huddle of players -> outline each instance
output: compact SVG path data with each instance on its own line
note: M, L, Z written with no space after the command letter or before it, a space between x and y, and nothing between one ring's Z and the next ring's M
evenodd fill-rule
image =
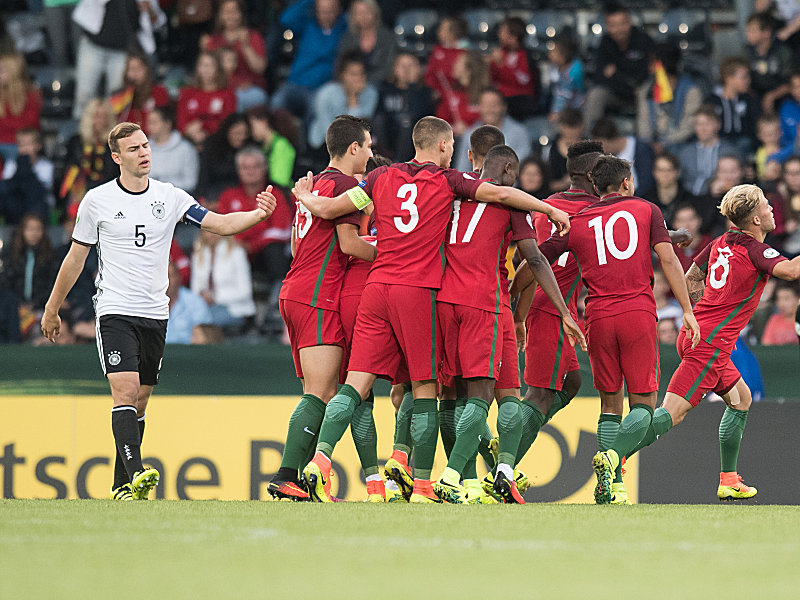
M748 296L729 313L731 285L720 293L707 294L698 306L702 327L695 320L683 275L659 209L635 196L628 163L603 153L599 143L584 140L570 148L567 166L572 178L571 189L541 202L512 187L519 162L496 128L482 127L472 135L470 157L476 171L470 174L449 170L453 141L451 128L433 116L420 119L413 132L416 157L409 163L379 166L357 184L354 176L365 171L372 152L368 128L356 118L342 116L333 121L326 137L332 165L318 176L300 179L293 191L299 203L293 243L295 257L281 293L281 305L304 394L291 417L281 468L267 489L277 499L330 501L331 453L350 425L373 501L404 499L413 502L521 502L527 479L514 469L544 424L571 400L581 385L572 343L587 344L573 319L581 281L587 285L587 336L595 386L601 397L597 455L592 459L598 480L596 502L628 503L620 471L622 459L660 437L712 388L729 403L720 428L722 464L719 497L750 497L756 493L736 474L736 456L750 401L748 391L728 359L733 341L758 300L757 287L785 259L761 243L769 225L766 212L750 205L759 188L741 185L725 196L720 210L738 227L710 245L686 277L701 292L706 271L715 292L739 278L739 263L733 277L732 257L744 256L757 278ZM654 411L659 373L650 248L656 252L675 295L684 310L684 328L679 343L682 361L662 407ZM385 467L386 489L378 472L371 390L376 376L393 380L393 401L397 411L394 451ZM524 258L513 285L521 294L514 326L503 258L513 238ZM515 331L525 339L527 395L520 403ZM357 233L361 209L371 210L370 232L380 231L380 253ZM441 478L430 480L439 431L449 460ZM499 439L488 448L487 407L497 398ZM481 485L474 470L478 450L494 468ZM623 381L628 384L631 412L622 422ZM792 260L784 278L800 276ZM726 280L719 286L719 270L724 268ZM413 478L408 458L414 448Z

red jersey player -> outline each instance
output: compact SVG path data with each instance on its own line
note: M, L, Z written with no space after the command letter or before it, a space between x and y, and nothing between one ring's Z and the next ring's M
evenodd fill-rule
M730 354L740 333L753 314L770 275L786 280L800 279L800 257L789 260L764 242L765 235L775 229L775 222L771 208L761 189L754 185L745 184L734 187L725 194L719 207L722 214L733 223L733 227L706 247L695 259L686 275L690 296L696 303L694 313L700 326L701 342L693 348L683 329L676 344L682 361L670 380L662 406L655 411L652 424L645 438L634 451L650 444L682 421L686 414L712 390L721 396L727 405L719 427L721 466L718 496L721 501L754 497L757 492L756 488L745 484L736 470L740 444L752 399L750 391L730 359Z
M486 422L489 405L495 394L495 383L500 369L503 299L508 279L500 273L499 260L511 239L518 241L520 250L555 305L559 306L566 331L584 344L582 333L571 317L560 293L551 269L538 250L529 213L509 210L502 206L456 200L448 232L446 248L446 268L437 300L437 316L440 324L444 359L443 372L446 377L466 379L469 398L458 423L456 439L444 474L432 487L442 500L454 503L465 502L465 491L459 483L464 466L477 450L482 425ZM496 476L493 481L494 492L508 503L525 503L515 485L513 470L522 428L518 398L506 397L498 405L499 452ZM481 176L504 185L515 183L520 163L510 146L494 146L486 156Z
M280 468L267 488L272 497L306 501L309 494L299 486L298 472L307 460L315 434L319 431L327 402L335 395L341 366L345 337L339 311L340 294L349 256L369 261L374 260L375 248L358 237L360 214L357 210L334 220L325 220L314 216L298 201L292 240L293 262L280 290L280 310L288 331L296 372L303 385L303 394L290 419L286 443ZM326 144L331 158L329 167L313 178L313 193L326 197L337 195L353 187L358 182L352 174L362 172L371 155L371 137L366 124L356 117L342 116L334 120L327 131Z
M598 480L594 498L598 504L610 503L612 494L612 474L619 501L626 496L619 469L619 461L608 460L614 454L624 456L636 447L647 432L655 406L659 376L659 364L655 302L652 291L652 270L651 247L655 250L675 296L684 311L684 326L691 334L695 346L700 337L681 269L660 211L655 205L633 196L633 184L629 163L614 156L600 156L590 174L596 190L603 194L600 200L573 216L570 234L563 238L552 238L542 245L542 252L552 261L569 249L579 264L588 293L586 304L587 338L595 388L599 391L603 405L615 408L615 414L621 414L625 382L628 387L630 410L608 452L598 452L593 461Z
M325 199L312 195L308 178L301 179L294 188L295 195L316 217L333 218L374 203L380 250L369 276L359 308L346 383L328 405L315 458L303 471L312 497L322 501L329 501L324 486L328 479L332 449L345 431L355 408L369 392L377 376L389 376L396 371L400 359L404 358L408 367L414 395L412 430L416 458L413 502L438 501L431 488L430 475L435 455L438 427L436 395L437 347L435 296L443 275L443 244L454 198L459 197L488 202L497 202L520 209L546 212L553 220L568 227L568 218L564 213L516 189L492 184L448 168L452 157L454 143L452 129L446 122L434 117L424 117L415 125L412 135L417 156L410 162L377 169L369 174L359 186L333 199Z

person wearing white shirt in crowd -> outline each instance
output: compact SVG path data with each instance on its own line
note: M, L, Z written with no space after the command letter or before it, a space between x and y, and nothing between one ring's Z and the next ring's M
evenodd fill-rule
M154 107L148 116L148 128L151 146L153 167L151 167L151 177L169 183L189 193L193 192L197 185L199 172L199 157L194 145L184 138L175 128L175 110L169 106Z
M181 285L180 271L175 263L169 263L169 284L166 292L169 299L169 317L166 333L166 344L191 344L193 330L196 326L206 324L213 324L213 319L210 309L201 295Z

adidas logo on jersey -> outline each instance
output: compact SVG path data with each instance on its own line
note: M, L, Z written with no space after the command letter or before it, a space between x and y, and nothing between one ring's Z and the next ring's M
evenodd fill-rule
M125 217L124 215L120 210L115 216L114 218L117 219L125 219Z

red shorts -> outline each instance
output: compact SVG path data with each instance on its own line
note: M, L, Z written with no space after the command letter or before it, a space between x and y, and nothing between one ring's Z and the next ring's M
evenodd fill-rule
M337 311L315 308L305 304L282 298L279 302L280 312L287 327L297 377L303 378L299 354L300 349L320 345L333 345L345 347L345 340L340 315Z
M656 321L656 317L647 311L633 311L593 320L588 324L586 333L589 357L593 375L594 386L598 391L615 392L621 389L624 381L627 385L629 393L642 394L650 393L658 389L660 370Z
M691 349L691 339L686 336L685 332L682 328L676 343L681 362L669 382L667 390L682 397L695 408L710 390L721 396L730 391L742 377L730 359L730 354L720 350L701 340L696 348Z
M437 316L439 324L442 352L442 372L445 378L459 376L466 378L486 378L497 379L500 370L502 326L499 314L467 306L441 302L437 302Z
M566 373L579 369L576 353L563 329L561 317L541 310L532 309L529 313L526 321L527 333L525 352L525 360L524 381L529 386L561 391Z
M411 381L435 380L438 360L435 290L398 284L368 283L364 290L358 312L348 370L370 373L392 380L397 380L402 358L405 359Z
M512 312L508 306L503 305L501 314L502 332L502 353L500 371L495 384L495 389L516 389L520 388L519 370L519 356L517 351L515 326Z

